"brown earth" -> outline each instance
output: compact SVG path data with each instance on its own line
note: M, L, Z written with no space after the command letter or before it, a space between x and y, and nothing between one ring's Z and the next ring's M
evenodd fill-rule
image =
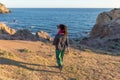
M120 56L115 56L103 54L99 54L91 51L92 50L86 49L83 51L78 50L73 48L70 48L70 52L69 54L65 54L64 61L64 67L61 73L57 67L56 69L57 63L56 65L55 52L54 47L48 43L44 43L39 41L29 41L11 40L0 40L0 80L120 80Z

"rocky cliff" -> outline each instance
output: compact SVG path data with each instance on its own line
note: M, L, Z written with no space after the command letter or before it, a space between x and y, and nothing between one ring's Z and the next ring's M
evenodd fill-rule
M11 11L7 8L6 7L4 4L0 3L0 13L4 14L5 13L10 13Z
M99 14L96 20L96 22L91 32L90 33L90 37L88 38L83 39L80 43L82 43L83 45L83 43L92 48L98 49L102 50L100 49L111 52L115 55L118 54L120 54L120 9L114 9L108 12L104 12Z
M114 9L109 12L104 12L99 14L96 20L96 23L93 28L90 34L90 36L94 38L99 37L107 37L109 35L110 36L118 34L120 34L119 29L120 31L120 9L118 8L119 9Z
M111 11L107 12L103 12L99 14L96 20L96 24L101 24L106 23L110 21L115 19L120 18L120 8L117 8L113 9Z

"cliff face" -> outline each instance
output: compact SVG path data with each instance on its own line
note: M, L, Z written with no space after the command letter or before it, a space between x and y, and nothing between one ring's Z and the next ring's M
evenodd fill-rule
M90 36L94 38L99 37L105 37L114 35L119 34L120 34L119 29L120 31L120 9L114 9L109 12L104 12L99 14L96 20L96 23L93 28L90 34Z
M118 9L114 9L108 12L104 12L99 14L96 20L96 24L101 24L106 23L110 21L115 19L120 18L120 8L116 8Z
M90 47L94 48L100 50L98 49L105 51L111 52L111 54L116 55L120 55L120 9L114 9L108 12L104 12L99 14L96 20L96 22L90 34L90 37L89 38L82 41L80 42L83 43L84 43Z
M0 13L5 14L6 13L10 13L11 11L7 8L6 7L4 4L0 3Z
M110 37L115 37L116 35L120 35L120 18L116 18L118 19L115 19L111 21L110 21L107 23L99 24L95 24L91 32L91 37L94 38L101 37L99 38ZM120 39L120 36L119 37Z

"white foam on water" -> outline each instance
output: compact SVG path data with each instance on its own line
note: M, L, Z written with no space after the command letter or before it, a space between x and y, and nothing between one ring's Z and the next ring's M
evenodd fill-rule
M37 26L30 26L30 28L35 28Z

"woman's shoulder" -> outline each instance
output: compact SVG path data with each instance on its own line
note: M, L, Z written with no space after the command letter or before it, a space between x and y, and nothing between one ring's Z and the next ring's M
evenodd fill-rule
M67 38L69 37L63 34L56 34L57 37L62 37Z

